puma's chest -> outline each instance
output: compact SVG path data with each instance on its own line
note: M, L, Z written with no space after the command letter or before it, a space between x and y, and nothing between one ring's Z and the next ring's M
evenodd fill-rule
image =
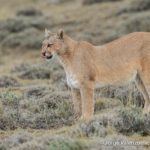
M67 83L69 87L76 88L78 89L79 87L79 81L78 81L76 76L73 72L69 71L67 72L66 73Z

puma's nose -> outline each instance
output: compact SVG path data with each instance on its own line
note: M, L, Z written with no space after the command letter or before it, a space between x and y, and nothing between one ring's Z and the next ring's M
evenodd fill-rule
M42 57L46 57L46 52L43 52L41 53Z

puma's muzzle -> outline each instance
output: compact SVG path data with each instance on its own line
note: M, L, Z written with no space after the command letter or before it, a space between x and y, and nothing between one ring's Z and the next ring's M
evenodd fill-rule
M42 58L50 59L54 56L50 53L48 52L42 52L41 57L42 55Z

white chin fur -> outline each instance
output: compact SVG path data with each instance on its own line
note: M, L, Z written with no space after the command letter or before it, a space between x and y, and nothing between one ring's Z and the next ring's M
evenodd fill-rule
M48 57L51 55L48 53L46 53L45 56Z

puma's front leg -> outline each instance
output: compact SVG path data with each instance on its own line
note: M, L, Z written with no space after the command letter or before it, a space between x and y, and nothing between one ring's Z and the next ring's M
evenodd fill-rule
M93 116L94 112L94 88L93 83L89 83L89 84L82 85L81 90L80 88L81 92L82 106L82 117L81 119L88 122L89 121L90 121Z
M75 115L77 118L81 116L82 111L81 110L82 107L81 104L82 106L81 101L81 96L80 91L81 90L77 89L72 88L71 90L72 94L73 103Z

